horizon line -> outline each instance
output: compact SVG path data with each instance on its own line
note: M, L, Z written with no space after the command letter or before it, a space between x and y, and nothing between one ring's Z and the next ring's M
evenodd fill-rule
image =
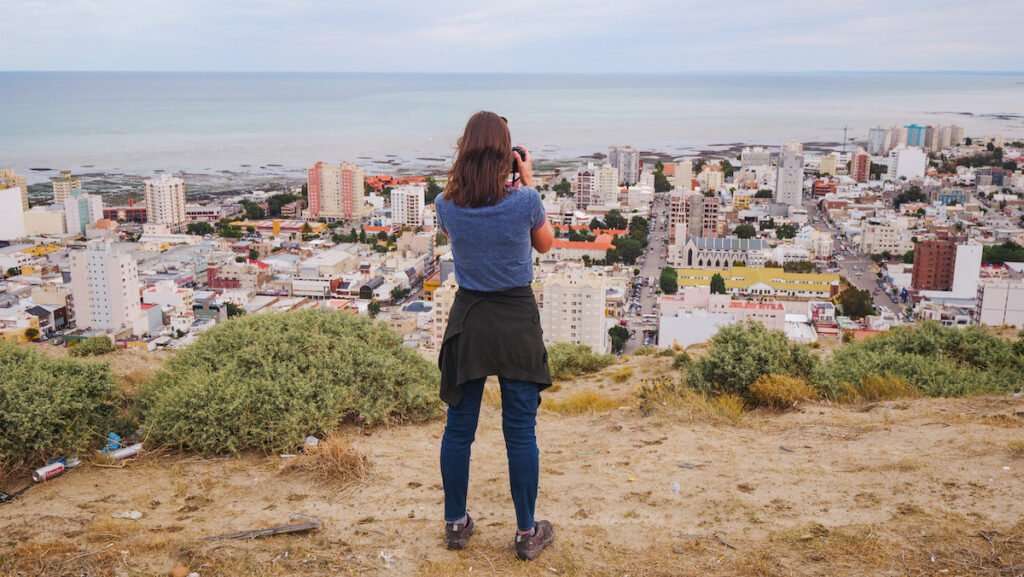
M391 74L414 75L478 75L482 76L521 75L552 76L556 75L571 76L666 76L703 74L708 75L769 75L792 74L951 74L974 75L1005 75L1024 74L1024 70L994 69L983 70L947 69L813 69L789 70L694 70L643 72L611 71L600 72L558 71L420 71L399 70L385 71L357 70L278 70L274 69L262 70L231 69L215 70L172 69L0 69L0 73L171 73L194 74L357 74L380 75Z

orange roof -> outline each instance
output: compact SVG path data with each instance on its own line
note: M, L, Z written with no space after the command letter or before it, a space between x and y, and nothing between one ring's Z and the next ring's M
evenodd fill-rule
M612 237L606 234L601 234L596 237L594 241L570 241L559 239L554 239L552 246L554 248L558 248L584 250L607 250L613 248Z
M364 225L362 228L363 231L368 232L390 232L394 230L394 226L376 226Z
M663 166L663 171L662 171L665 176L674 176L676 171L676 166L673 162Z

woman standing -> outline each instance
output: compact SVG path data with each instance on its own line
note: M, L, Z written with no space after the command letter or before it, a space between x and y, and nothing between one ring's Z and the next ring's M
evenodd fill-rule
M511 494L517 518L516 552L519 559L532 560L555 538L551 522L534 520L539 474L539 455L535 432L541 390L551 385L537 304L531 288L533 250L543 253L549 251L554 237L533 180L531 159L527 150L512 146L506 119L491 112L478 112L470 118L460 139L445 191L435 201L439 227L450 239L458 290L453 304L440 353L441 397L448 405L447 420L441 447L440 463L445 495L446 542L449 549L464 549L475 528L467 509L471 447L475 437L485 380L490 375L498 375L501 390L503 430L507 452Z

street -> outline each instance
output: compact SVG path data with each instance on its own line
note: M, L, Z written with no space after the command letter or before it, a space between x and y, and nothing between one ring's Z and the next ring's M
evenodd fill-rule
M642 264L638 261L637 266L641 272L634 285L638 287L640 278L653 279L653 284L647 284L639 287L638 296L635 302L639 304L639 310L634 314L627 314L628 327L631 331L636 330L635 335L625 344L624 353L628 354L643 344L644 330L657 331L657 320L644 321L644 315L658 315L656 290L661 269L665 266L668 241L668 219L669 215L668 202L669 193L657 193L650 211L650 230ZM627 311L634 300L631 294L627 294Z

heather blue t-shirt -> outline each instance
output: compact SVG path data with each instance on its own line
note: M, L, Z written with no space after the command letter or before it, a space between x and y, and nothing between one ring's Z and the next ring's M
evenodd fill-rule
M456 280L461 287L481 291L499 291L528 285L533 281L531 232L544 224L546 217L539 192L530 186L513 189L496 205L473 208L460 207L447 200L443 194L434 199L439 228L449 236L453 255Z

